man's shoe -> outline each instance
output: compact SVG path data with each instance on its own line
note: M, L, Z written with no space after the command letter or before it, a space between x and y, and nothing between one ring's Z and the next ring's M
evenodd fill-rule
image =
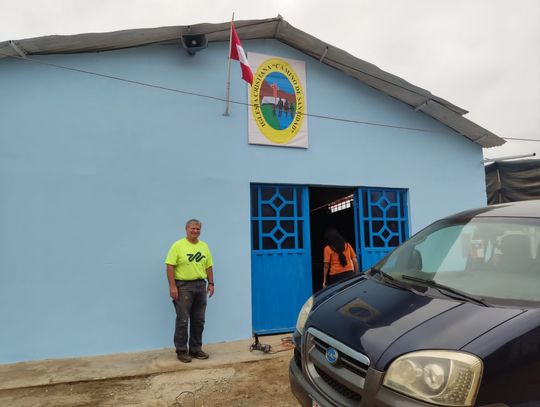
M182 362L184 363L188 363L192 361L192 359L188 354L187 352L183 352L181 353L177 353L177 359Z
M192 357L198 359L207 359L209 358L209 354L200 350L192 353L190 350L189 355Z

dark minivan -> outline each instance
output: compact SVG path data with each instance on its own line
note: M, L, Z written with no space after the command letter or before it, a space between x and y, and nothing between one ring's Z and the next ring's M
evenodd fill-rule
M540 406L540 200L498 205L464 212L436 222L415 235L365 273L316 293L308 300L299 314L294 338L295 348L289 371L292 391L303 406L440 406L525 407Z

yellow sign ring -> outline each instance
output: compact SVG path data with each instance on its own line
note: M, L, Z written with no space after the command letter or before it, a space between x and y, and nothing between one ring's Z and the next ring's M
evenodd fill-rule
M262 135L272 142L279 144L283 144L287 143L295 137L302 126L305 108L305 98L302 85L298 76L289 63L279 58L270 58L259 65L254 75L253 83L250 92L250 100L251 110L254 119ZM261 99L260 94L262 89L262 85L266 78L273 72L277 72L284 75L290 82L294 90L296 101L294 116L290 124L287 128L280 130L276 129L269 125L264 116L261 107Z

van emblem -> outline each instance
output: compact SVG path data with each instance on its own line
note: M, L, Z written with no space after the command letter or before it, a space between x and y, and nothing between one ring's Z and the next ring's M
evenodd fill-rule
M326 359L330 364L335 365L338 363L339 359L339 354L337 350L331 347L328 347L325 355Z

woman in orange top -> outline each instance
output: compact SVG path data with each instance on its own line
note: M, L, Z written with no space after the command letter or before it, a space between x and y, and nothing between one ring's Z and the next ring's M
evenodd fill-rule
M353 276L358 272L358 265L355 252L349 243L345 242L343 238L336 230L332 229L325 234L327 245L324 249L323 288L327 286L338 282Z

